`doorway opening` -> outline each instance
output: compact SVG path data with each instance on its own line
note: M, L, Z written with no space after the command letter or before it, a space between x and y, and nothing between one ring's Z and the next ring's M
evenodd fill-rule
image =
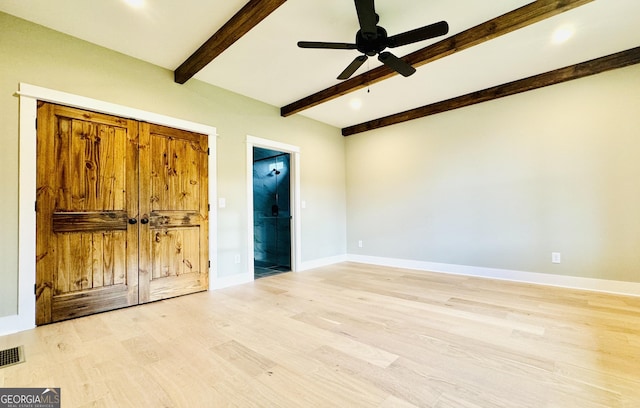
M253 185L254 275L255 279L285 272L292 271L292 244L291 177L291 153L253 146Z

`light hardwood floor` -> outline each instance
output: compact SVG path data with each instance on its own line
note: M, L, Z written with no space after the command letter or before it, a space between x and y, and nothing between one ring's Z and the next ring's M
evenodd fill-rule
M640 407L640 298L628 297L459 276L435 274L352 263L345 263L302 273L276 275L233 288L187 296L49 325L0 338L0 348L24 345L27 362L0 370L0 387L61 387L63 407L465 407Z

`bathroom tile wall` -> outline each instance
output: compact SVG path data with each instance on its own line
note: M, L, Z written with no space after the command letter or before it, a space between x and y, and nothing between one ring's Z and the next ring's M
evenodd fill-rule
M291 224L290 213L290 159L288 154L255 162L253 168L254 212L254 255L256 264L272 266L283 266L290 267L291 234L290 229ZM253 156L257 157L265 153L265 149L259 149L262 150Z

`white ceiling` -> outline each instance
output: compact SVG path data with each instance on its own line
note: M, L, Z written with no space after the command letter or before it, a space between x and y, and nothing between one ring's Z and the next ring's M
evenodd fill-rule
M407 78L397 76L299 113L338 127L345 127L507 82L639 46L640 42L640 0L596 0L591 3L536 24L418 68L417 73ZM283 106L338 83L335 78L359 53L354 50L329 50L299 49L296 44L298 40L353 42L358 24L353 0L289 0L196 75L197 79L279 107ZM5 12L163 67L173 71L249 0L143 0L147 3L140 9L131 8L122 0L0 0L0 10ZM376 0L376 10L380 16L380 25L392 35L442 20L450 24L449 36L532 2L528 0ZM575 35L566 43L557 46L551 43L552 33L563 24L575 26ZM403 56L445 37L391 50L398 56ZM379 66L377 58L370 58L355 75ZM351 109L350 104L355 97L363 103L359 110Z

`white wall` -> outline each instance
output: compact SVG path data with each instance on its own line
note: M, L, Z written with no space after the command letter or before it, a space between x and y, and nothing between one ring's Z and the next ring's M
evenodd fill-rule
M218 247L217 274L221 277L233 277L246 272L247 237L246 136L251 135L300 147L301 177L301 198L308 203L302 214L302 262L312 262L325 258L343 255L346 251L346 223L344 160L344 141L338 129L301 117L281 118L278 108L193 80L184 85L174 84L172 72L41 27L0 12L0 145L0 162L2 166L0 211L3 215L3 226L0 232L0 317L16 314L18 267L18 99L14 94L22 82L217 127L219 135L217 142L217 196L226 198L226 208L218 210ZM241 256L241 264L235 264L235 255ZM326 163L338 163L330 167Z
M623 281L640 282L640 104L640 65L602 74L353 136L347 138L348 253L358 256L374 256L388 258ZM551 254L554 250L562 254L562 264L551 264Z

